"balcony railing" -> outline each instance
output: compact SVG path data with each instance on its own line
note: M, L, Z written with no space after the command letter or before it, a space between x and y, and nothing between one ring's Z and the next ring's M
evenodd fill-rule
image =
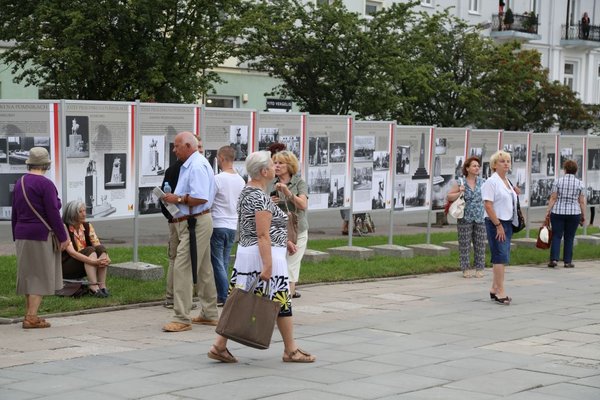
M589 41L600 42L600 26L593 25L589 25L586 27L580 24L568 25L568 30L566 29L566 25L562 25L561 34L561 40L584 40Z
M506 24L505 17L506 13L502 14L496 14L492 15L492 26L491 28L492 32L505 31L512 31L535 34L537 35L538 31L538 18L527 15L513 14L514 18L514 22L511 24Z

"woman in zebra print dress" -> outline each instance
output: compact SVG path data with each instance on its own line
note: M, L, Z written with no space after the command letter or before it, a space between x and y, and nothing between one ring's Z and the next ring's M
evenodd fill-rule
M286 259L286 252L296 252L295 245L287 240L287 216L266 194L267 186L275 177L274 165L269 151L259 151L249 155L246 161L246 168L251 180L241 193L238 202L239 232L240 238L229 288L237 287L248 290L253 281L259 276L260 280L254 292L262 294L265 290L265 284L269 284L269 295L272 300L278 302L281 306L277 324L284 343L284 353L282 358L284 362L314 362L315 357L297 347L293 334L292 308ZM227 350L227 338L218 335L208 354L209 358L228 363L234 363L238 360Z

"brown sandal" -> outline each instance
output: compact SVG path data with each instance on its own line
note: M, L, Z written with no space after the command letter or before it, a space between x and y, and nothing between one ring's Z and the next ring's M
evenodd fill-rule
M299 348L294 351L287 354L284 350L284 355L282 358L283 362L307 363L311 363L315 361L316 357L306 352Z
M48 328L52 325L49 323L45 321L47 320L31 315L27 315L24 319L22 325L23 329L37 329Z
M214 360L220 361L224 363L237 363L238 361L230 352L226 347L223 349L219 349L214 345L212 345L210 350L207 354L208 357Z

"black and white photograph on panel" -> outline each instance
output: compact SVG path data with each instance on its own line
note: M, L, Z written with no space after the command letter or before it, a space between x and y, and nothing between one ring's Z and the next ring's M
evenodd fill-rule
M372 161L374 153L375 147L375 137L371 136L354 136L354 145L353 162Z
M473 147L475 148L471 148L469 152L469 157L470 157L474 156L480 158L478 159L482 160L483 149L479 147Z
M165 164L164 166L165 157L164 153L165 149L165 136L142 136L142 146L141 150L142 162L142 175L147 176L152 176L163 175L165 170Z
M139 187L139 210L140 214L155 214L161 212L160 204L160 200L158 198L153 192L154 187Z
M593 187L589 186L588 185L586 192L587 192L586 196L587 204L590 205L599 205L600 203L600 189L594 189ZM597 176L596 179L600 179L600 176Z
M558 168L560 172L563 168L564 162L567 160L572 160L573 158L573 149L571 148L561 148L560 151L560 162Z
M532 149L531 156L531 173L534 174L541 173L543 161L542 160L542 153L543 152L539 151L539 148L538 144Z
M599 171L600 169L600 149L596 148L597 149L588 149L588 171Z
M230 134L229 136L230 144L235 150L235 156L234 161L245 161L248 154L248 126L242 125L230 125Z
M25 165L26 160L29 158L29 152L32 147L43 147L50 153L50 138L46 136L37 137L31 136L7 136L8 156L8 163L12 165Z
M323 167L315 167L308 170L308 190L309 194L316 194L321 193L330 194L330 187L331 183L330 178L330 172L329 168Z
M548 203L554 181L554 178L541 178L539 179L532 179L531 185L530 202L530 207L546 206Z
M513 151L513 162L526 162L527 152L527 145L525 144L519 144L514 146Z
M455 156L455 166L454 179L458 179L462 177L463 177L463 170L464 156Z
M375 171L385 170L389 170L390 162L390 156L389 152L385 151L375 151L373 157L373 167Z
M317 137L309 137L309 147L308 151L309 163L310 166L321 166L328 165L328 153L329 149L328 144L329 140L327 136L321 136Z
M279 128L259 128L259 135L258 150L266 150L270 145L279 141Z
M446 196L454 180L452 175L441 175L441 180L436 181L439 182L432 185L432 195L431 193L432 209L435 210L443 210L446 202Z
M489 162L483 162L482 165L481 171L481 175L483 179L488 179L490 176L491 178L492 172L491 167Z
M511 178L509 178L513 186L518 187L520 190L522 195L525 195L526 185L526 169L524 168L513 168L513 171L512 169L513 174Z
M219 171L217 159L217 154L218 150L210 149L205 149L204 151L204 155L214 171L217 173Z
M84 158L89 157L89 117L85 116L66 116L66 158Z
M447 151L447 138L436 138L435 141L435 147L434 154L437 155L445 155Z
M388 174L385 172L373 172L373 184L371 190L371 209L373 210L386 208L386 198L387 178Z
M104 187L106 190L119 189L124 189L126 186L126 153L106 153L104 156Z
M397 146L396 151L396 174L410 174L410 150L411 152L410 146Z
M328 208L336 208L343 207L344 203L345 183L345 175L337 175L332 174L330 180L330 189L328 201Z
M573 161L575 161L577 165L577 168L576 177L581 180L583 176L583 167L584 169L583 160L583 155L579 154L577 154L573 156Z
M286 149L294 153L295 157L296 156L300 163L304 162L302 161L300 152L301 146L300 144L301 140L300 136L280 136L279 141L281 143L286 145Z
M353 169L354 175L353 190L371 190L372 186L373 174L373 168L371 164L366 164L355 164Z
M330 143L329 148L329 161L332 163L346 163L346 143Z
M554 176L555 174L555 153L548 153L546 157L546 175L549 176Z
M0 220L11 220L12 213L12 209L13 195L15 187L16 181L22 177L24 173L20 173L14 174L9 173L7 174L0 174Z
M426 203L427 187L427 183L421 183L410 180L412 181L407 181L405 192L405 209L420 207L424 207Z
M396 180L394 185L393 196L394 206L394 210L403 210L404 208L405 198L406 180Z
M0 163L8 163L8 153L7 138L0 138Z

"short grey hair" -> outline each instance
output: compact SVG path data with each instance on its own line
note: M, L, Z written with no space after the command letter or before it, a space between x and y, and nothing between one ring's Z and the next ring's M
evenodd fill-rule
M271 161L271 152L264 150L251 153L246 160L245 166L249 176L253 179L258 178L262 170L268 168Z
M79 210L82 208L86 209L86 204L79 200L75 200L67 203L67 204L63 209L63 213L62 217L63 221L66 226L73 226L79 222Z

